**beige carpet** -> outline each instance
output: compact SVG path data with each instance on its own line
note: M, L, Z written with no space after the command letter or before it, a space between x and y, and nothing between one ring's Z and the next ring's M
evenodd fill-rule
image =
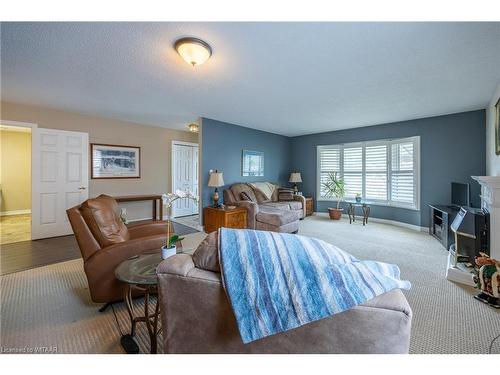
M120 334L111 308L102 314L97 311L102 305L93 303L90 299L87 282L83 269L83 261L79 259L11 274L0 277L1 322L0 329L0 352L12 352L18 349L20 352L43 351L62 353L125 353L120 345ZM149 339L145 325L138 322L137 329L137 340L141 353L149 353ZM130 326L128 314L124 303L114 304L121 330L128 333ZM206 237L204 233L186 234L183 244L184 250L193 249ZM143 312L143 299L135 299L134 303L138 313ZM159 352L162 352L161 340L159 340Z
M406 294L414 313L411 346L411 353L486 353L493 338L500 333L500 312L473 299L474 290L447 281L444 277L447 253L438 242L427 234L384 224L372 223L364 227L359 224L349 225L348 221L332 222L325 217L313 216L301 222L300 234L314 236L335 244L359 258L367 258L396 263L401 267L402 277L410 280L414 286ZM57 353L123 353L119 341L120 337L112 311L98 312L99 305L91 303L80 259L8 275L1 276L1 318L0 335L2 348L33 349L37 347L57 348ZM139 324L137 341L143 354L149 351L149 342L144 325ZM122 330L128 330L129 324L124 304L117 304L116 309ZM193 246L201 240L203 233L186 236ZM493 344L493 353L500 353L500 339ZM135 304L140 308L143 300L136 300Z
M472 298L477 293L475 289L447 281L445 276L448 253L441 244L427 233L390 225L371 222L365 226L360 223L351 224L345 219L338 222L331 221L325 216L314 216L302 222L300 234L316 237L336 245L360 259L371 259L398 264L401 270L401 276L412 283L412 289L404 292L413 311L412 331L410 353L488 353L489 344L500 332L500 311ZM492 353L500 353L500 338L493 344Z

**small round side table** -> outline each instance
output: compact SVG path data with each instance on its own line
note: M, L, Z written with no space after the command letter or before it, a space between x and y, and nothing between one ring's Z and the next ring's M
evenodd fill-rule
M355 221L356 218L355 213L355 208L357 207L361 207L363 213L362 220L363 225L367 224L370 212L370 207L367 203L363 202L351 201L346 201L347 204L348 202L348 208L347 210L350 222L350 224Z
M150 340L150 351L152 354L157 353L157 337L162 328L158 329L159 309L158 299L154 306L150 308L150 294L157 294L157 283L156 268L162 260L160 252L153 254L137 255L124 261L116 268L115 273L116 278L125 284L124 297L131 323L131 336L135 336L136 322L145 322ZM135 315L132 297L134 290L140 290L144 295L144 316L138 316Z

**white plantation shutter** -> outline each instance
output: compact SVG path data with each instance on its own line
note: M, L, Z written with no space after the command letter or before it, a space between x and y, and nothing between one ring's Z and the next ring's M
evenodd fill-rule
M341 156L340 152L341 152L340 148L336 147L330 147L324 148L319 152L320 180L320 196L324 198L324 190L322 185L327 179L329 174L333 172L341 173L340 172Z
M391 164L391 201L410 204L414 203L416 190L415 177L414 142L405 142L403 143L395 143L391 145L391 156L392 160Z
M343 178L345 183L346 193L346 197L351 198L355 197L356 194L362 194L363 186L363 147L350 147L343 149Z
M404 139L367 142L327 146L318 146L318 193L319 199L332 199L325 196L322 184L331 172L337 172L339 176L344 179L346 187L346 198L353 198L358 192L364 200L376 204L402 207L414 209L419 209L419 137L413 137Z
M365 194L364 196L366 200L374 200L387 201L387 144L382 145L366 146L365 151L365 169L366 173L365 182Z

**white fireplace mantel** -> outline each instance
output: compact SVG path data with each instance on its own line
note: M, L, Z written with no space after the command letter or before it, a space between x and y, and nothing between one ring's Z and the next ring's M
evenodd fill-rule
M489 212L490 216L489 234L490 236L490 257L495 259L500 260L500 176L473 176L471 177L480 183L481 187L481 207Z

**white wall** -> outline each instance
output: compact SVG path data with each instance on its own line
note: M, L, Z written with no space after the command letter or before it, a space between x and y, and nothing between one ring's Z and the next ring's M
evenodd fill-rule
M486 110L486 167L487 175L492 176L500 176L500 155L496 155L495 150L495 107L494 107L500 97L500 82L499 82L489 105Z

